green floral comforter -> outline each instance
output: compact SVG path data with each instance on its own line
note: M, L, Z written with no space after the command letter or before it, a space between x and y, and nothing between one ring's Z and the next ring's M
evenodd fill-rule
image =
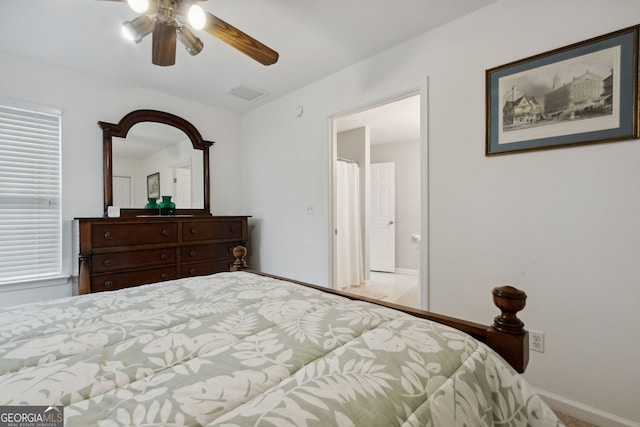
M552 411L532 391L530 386L491 350L461 332L393 310L346 299L301 286L244 272L238 272L186 279L11 308L0 311L0 405L64 405L65 426L163 425L259 426L526 426L559 425Z

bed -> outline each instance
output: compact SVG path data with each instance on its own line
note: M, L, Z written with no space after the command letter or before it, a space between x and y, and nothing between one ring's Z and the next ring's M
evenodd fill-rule
M241 269L233 271L7 308L0 311L0 405L58 405L64 409L64 426L177 425L242 426L553 426L562 424L518 372L487 344L456 328L369 301L363 301L279 278ZM519 322L512 308L495 318L508 328Z

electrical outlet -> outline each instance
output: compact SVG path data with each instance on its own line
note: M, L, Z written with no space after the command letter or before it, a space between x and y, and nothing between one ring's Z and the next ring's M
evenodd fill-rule
M540 352L544 353L544 332L529 330L529 341L530 349L534 351Z
M313 203L308 203L306 206L306 215L315 215L315 207Z

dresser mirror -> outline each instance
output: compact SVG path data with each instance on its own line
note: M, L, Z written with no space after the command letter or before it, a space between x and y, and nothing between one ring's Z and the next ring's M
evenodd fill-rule
M201 215L210 215L209 147L214 143L203 140L199 132L190 122L169 113L152 110L138 110L125 115L117 124L98 122L103 131L104 183L104 208L105 216L109 206L120 206L121 216L157 215L157 208L145 208L150 199L160 201L160 196L171 196L171 200L176 204L176 214Z

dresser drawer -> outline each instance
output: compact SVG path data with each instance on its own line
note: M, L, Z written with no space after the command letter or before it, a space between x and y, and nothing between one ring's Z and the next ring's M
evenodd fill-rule
M92 244L94 248L99 248L121 246L166 243L173 243L177 242L177 231L178 227L177 223L155 223L110 224L94 224L92 228Z
M92 275L91 280L91 291L95 292L120 289L138 285L159 282L178 278L177 270L175 266L170 267L117 273L110 274Z
M219 243L200 245L194 245L186 246L182 248L181 256L182 262L193 262L212 259L217 259L224 258L233 260L233 247L241 243L237 242L233 242L229 243Z
M242 229L243 221L239 219L235 220L228 219L230 220L199 222L185 222L183 225L182 238L184 242L221 239L242 239Z
M172 247L168 248L137 251L118 252L107 254L92 255L92 272L99 273L122 270L132 268L144 268L156 266L169 266L176 263L176 249Z
M230 271L230 266L234 260L227 259L223 260L207 261L189 263L182 263L182 277L188 277L206 275L222 272L226 272Z

